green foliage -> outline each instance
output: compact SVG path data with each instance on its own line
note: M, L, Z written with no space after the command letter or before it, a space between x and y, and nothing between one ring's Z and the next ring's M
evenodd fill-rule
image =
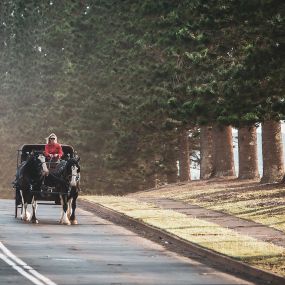
M285 113L284 102L284 1L279 0L233 1L212 1L198 0L192 1L156 0L133 1L129 0L42 1L2 0L0 6L1 15L0 34L1 41L0 52L0 65L1 132L7 134L7 139L16 150L18 143L32 142L43 142L43 138L51 131L55 131L63 142L73 144L82 154L84 187L103 190L126 189L131 190L146 188L155 175L164 175L174 170L167 161L173 160L173 150L177 145L177 134L180 128L194 128L196 124L203 125L217 123L238 126L253 124L269 118L283 118Z

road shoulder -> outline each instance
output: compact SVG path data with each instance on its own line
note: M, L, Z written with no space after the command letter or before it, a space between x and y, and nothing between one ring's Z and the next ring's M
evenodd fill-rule
M248 265L228 257L228 256L212 251L185 240L167 232L159 228L127 215L123 213L105 206L99 203L93 202L84 197L79 200L79 206L86 210L90 211L103 218L111 221L114 223L127 228L146 238L163 245L167 249L187 257L192 258L198 261L206 263L211 266L220 270L257 283L258 284L283 284L285 280L283 277Z

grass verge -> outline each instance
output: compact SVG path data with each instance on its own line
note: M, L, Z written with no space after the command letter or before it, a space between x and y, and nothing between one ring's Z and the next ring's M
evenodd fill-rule
M267 242L259 241L251 237L239 234L234 231L200 219L192 218L180 213L170 210L161 209L150 203L143 203L132 198L113 196L84 196L81 198L88 201L95 202L119 212L140 220L146 223L162 229L170 233L203 247L226 255L254 266L280 275L285 277L285 249Z
M261 185L257 183L232 181L222 184L217 182L209 183L202 182L191 183L181 186L174 186L170 188L163 188L148 192L143 192L134 195L138 197L146 197L153 198L158 197L163 198L167 198L201 206L208 209L224 212L235 216L241 218L253 221L279 230L285 232L285 186L277 185Z

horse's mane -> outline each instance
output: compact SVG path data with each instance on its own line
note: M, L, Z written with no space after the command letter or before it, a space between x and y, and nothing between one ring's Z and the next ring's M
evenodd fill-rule
M67 162L65 167L68 169L69 166L70 168L70 165L74 165L75 164L78 168L78 172L80 172L80 167L78 159L74 158L70 158Z
M57 176L62 176L71 166L75 164L78 168L78 172L80 172L80 166L77 159L73 158L71 158L66 161L67 160L61 160L59 164L57 166L53 174Z
M34 168L33 167L35 162L37 158L34 154L30 154L26 157L28 158L20 164L17 170L16 177L16 179L20 179L19 178L24 176L29 177L33 179L35 178L37 179L39 178L40 180L40 177L36 171L38 169Z
M24 161L22 163L20 166L22 168L28 168L34 163L36 158L34 154L30 154L26 157L28 158Z

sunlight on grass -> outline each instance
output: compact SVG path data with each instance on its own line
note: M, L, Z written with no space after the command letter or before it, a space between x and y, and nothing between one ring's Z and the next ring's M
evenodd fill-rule
M191 183L180 187L173 187L170 189L160 189L149 192L141 193L137 194L137 197L156 197L172 199L192 204L195 204L209 209L223 212L234 215L238 217L260 223L279 230L285 232L285 188L269 189L255 189L259 187L257 185L254 190L247 186L238 187L238 182L234 182L236 187L232 187L232 185L224 185L212 183L202 185L196 184L192 185Z
M272 270L277 273L285 275L285 249L270 243L259 241L251 237L239 234L229 229L224 228L216 224L205 221L200 219L192 218L181 213L170 210L165 210L157 207L151 203L141 202L131 198L126 197L108 196L84 196L82 198L92 202L95 202L122 213L164 230L175 235L204 247L232 257L267 270Z

